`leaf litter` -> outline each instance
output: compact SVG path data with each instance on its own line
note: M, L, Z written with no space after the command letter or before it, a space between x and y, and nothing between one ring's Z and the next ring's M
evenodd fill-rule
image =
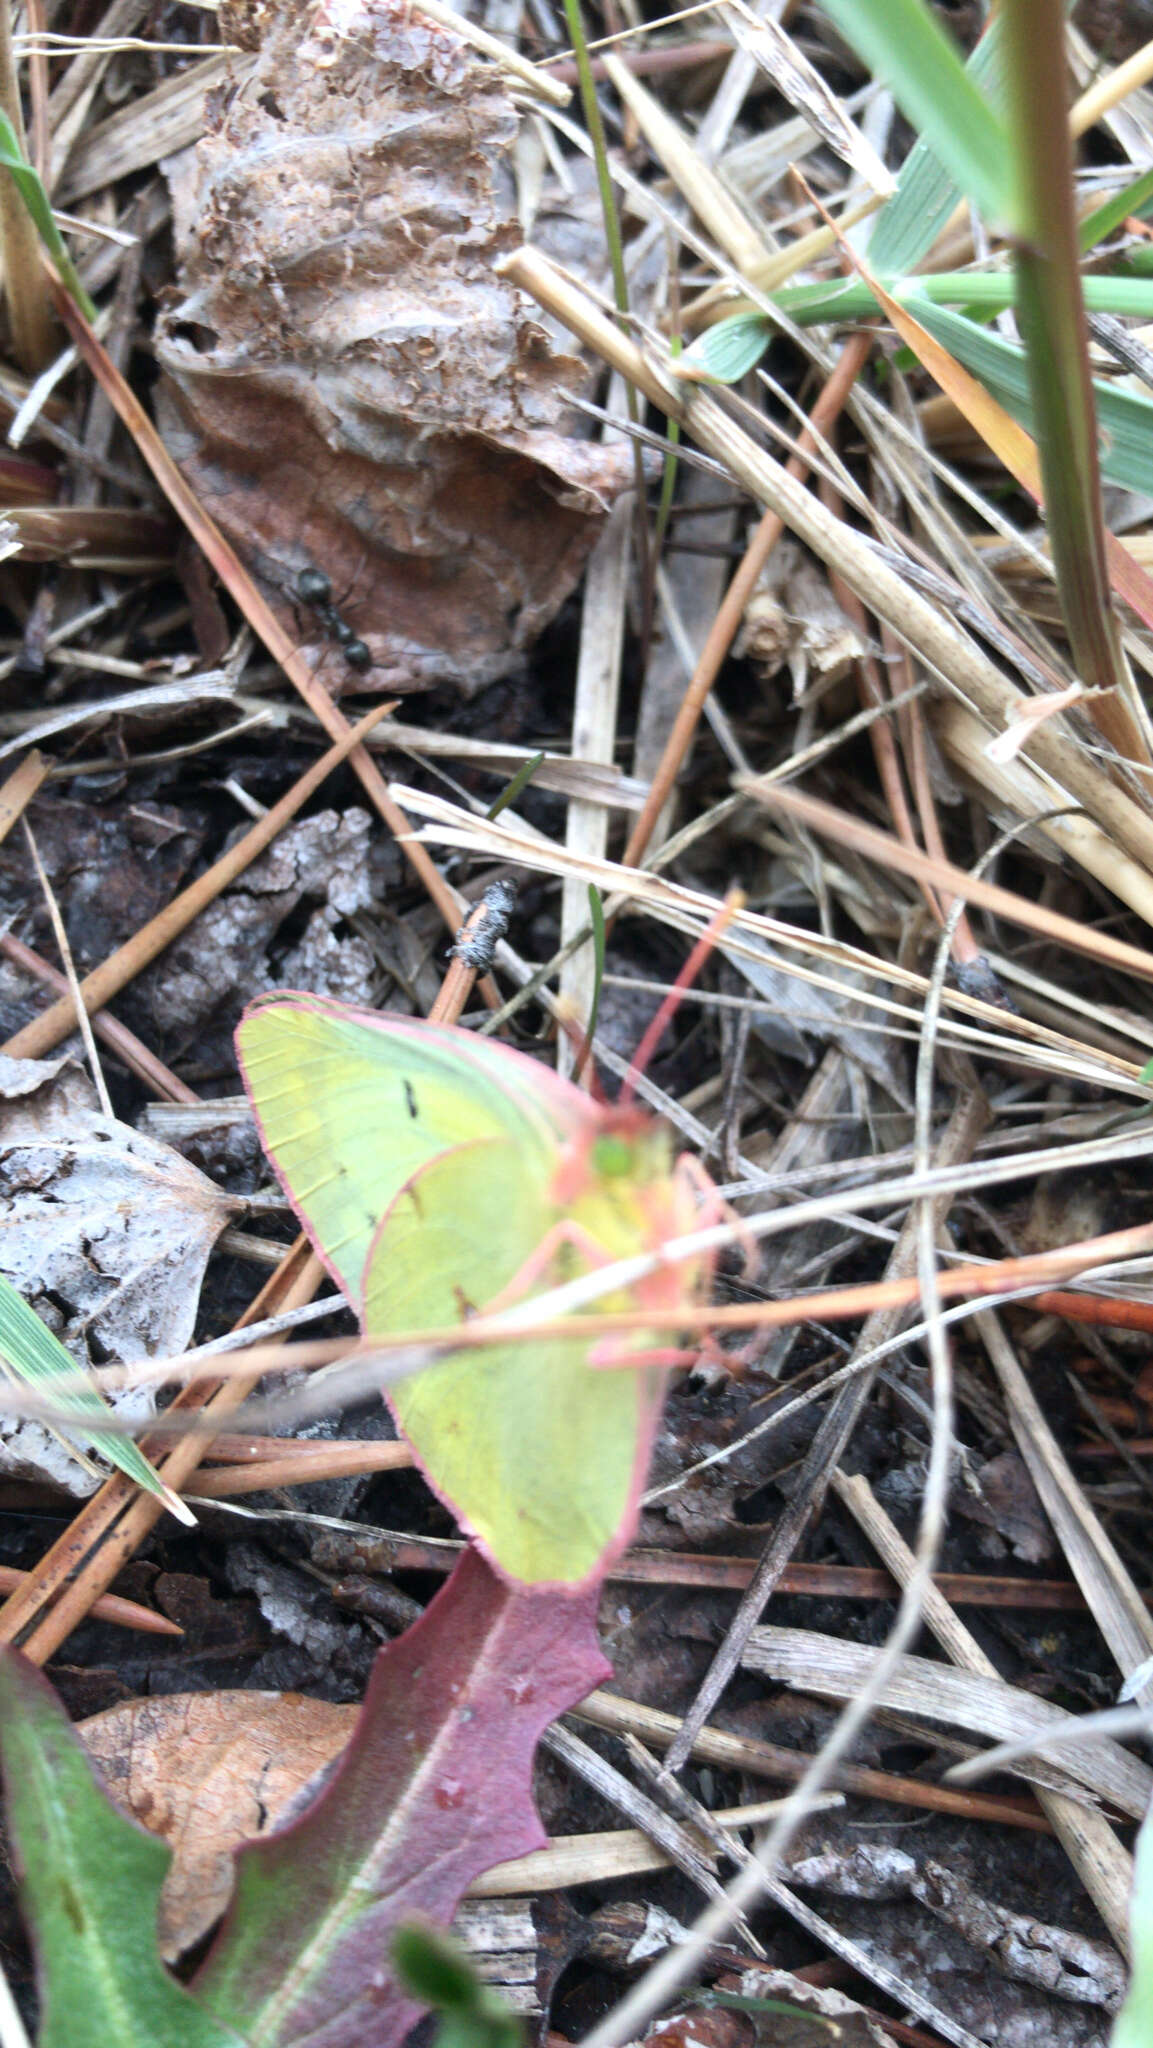
M684 402L687 431L722 468L722 514L666 523L668 576L643 563L605 582L583 630L624 649L625 695L588 761L585 712L570 736L579 786L554 773L525 789L498 831L477 824L512 771L486 767L500 743L564 760L581 623L570 596L634 462L622 439L580 439L567 404L582 374L491 263L529 235L589 251L590 185L565 118L523 111L504 74L422 13L379 8L221 12L240 54L195 56L208 22L171 9L189 66L123 49L55 59L53 120L95 107L83 139L56 138L62 193L147 241L149 286L162 286L157 407L173 447L301 655L336 696L406 690L413 731L374 742L457 891L518 869L523 893L497 968L506 994L552 958L560 928L553 882L627 884L609 867L639 798L608 775L611 759L650 780L711 622L691 593L715 590L777 483L707 392ZM638 988L672 977L683 931L736 872L766 927L726 945L725 981L688 1004L654 1077L752 1216L821 1193L860 1196L782 1236L758 1283L771 1293L888 1272L906 1210L865 1198L879 1171L911 1162L916 1044L937 1037L933 1138L966 1088L981 1087L988 1114L970 1149L991 1178L940 1210L941 1256L996 1259L1029 1243L1028 1195L991 1172L1019 1152L1054 1167L1144 1100L1146 991L1120 947L1087 972L1056 931L1027 935L1033 900L1141 948L1150 843L1141 792L1103 770L1075 707L1019 759L991 763L983 743L1044 676L1071 680L1027 507L983 493L991 466L943 415L927 381L883 342L884 374L857 378L840 447L813 454L828 517L799 517L795 569L772 569L771 631L721 667L671 802L681 850L661 859L697 900L642 882L610 936L603 1035L635 1044ZM643 1535L665 1550L667 1580L613 1582L600 1612L619 1699L651 1742L646 1705L687 1713L732 1619L732 1594L676 1582L674 1565L767 1555L778 1586L759 1648L805 1631L814 1659L791 1683L739 1661L699 1740L690 1785L725 1809L764 1793L765 1750L818 1751L839 1656L880 1642L888 1611L823 1591L782 1591L790 1563L872 1569L880 1540L808 1453L830 1393L774 1431L772 1413L852 1359L870 1378L844 1455L906 1532L914 1526L930 1436L925 1338L901 1312L876 1368L835 1322L778 1334L742 1377L680 1384L667 1411ZM61 540L0 569L11 629L6 739L60 714L35 825L83 972L121 944L315 758L316 727L251 640L235 641L227 694L205 692L210 616L185 558L158 576L155 521L107 610L80 604L113 589ZM1023 1925L1045 1926L1034 1946L1111 1988L1109 1940L1124 1945L1120 1839L1091 1808L1069 1864L1040 1817L934 1815L904 1841L900 1896L852 1902L839 1875L862 1833L888 1843L895 1809L856 1789L846 1815L814 1814L780 1868L815 1885L822 1913L805 1919L777 1893L745 1911L771 1963L833 1969L880 2018L840 2012L862 2039L911 2037L882 1961L906 1981L922 2038L1104 2042L1080 1985L1013 1949ZM958 1323L956 1499L944 1560L963 1577L1061 1575L1004 1459L1014 1436L1087 1606L1046 1625L1005 1605L981 1609L981 1648L1008 1692L1075 1712L1112 1698L1146 1631L1148 1489L1139 1451L1100 1433L1068 1390L1071 1373L1102 1412L1137 1380L1144 1341L1076 1324L1058 1299ZM446 943L345 779L126 989L122 1012L187 1094L234 1092L227 1037L242 1001L282 980L410 1012L428 1008ZM696 293L760 291L790 235L826 234L786 168L804 155L837 207L862 193L741 51L758 32L719 19L723 61L677 60L692 22L649 36L673 61L652 86L680 140L636 89L610 143L624 198L634 308L652 323ZM253 1295L251 1249L205 1259L238 1196L253 1201L247 1231L284 1243L262 1168L223 1147L224 1195L140 1136L99 1133L77 1069L61 1069L61 1144L84 1203L119 1195L128 1278L81 1270L58 1288L100 1360L216 1334ZM317 1487L247 1503L243 1535L303 1596L265 1607L247 1672L290 1659L286 1677L338 1713L367 1680L368 1643L429 1596L427 1556L393 1587L348 1587ZM971 866L1007 824L994 874L1024 905L1016 927L973 907L974 951L935 997L933 902L948 894L943 869L908 882L776 807L762 778L792 760L849 821L915 806L931 856ZM606 1863L555 2003L550 2024L578 2041L638 1968L603 1920L628 1897L689 1923L700 1893L677 1871L635 1885ZM964 1741L902 1699L858 1733L851 1767L929 1788ZM133 1664L88 1623L68 1657L125 1673L191 1730L214 1688L195 1644ZM338 1517L426 1547L452 1533L413 1473L361 1480ZM145 1568L195 1562L225 1604L239 1509L219 1504L196 1540L140 1526L116 1554ZM815 329L777 344L753 403L790 436L833 361ZM777 84L816 73L841 103L864 83L820 15L805 13L777 50ZM1139 1143L1114 1167L1091 1233L1069 1198L1048 1218L1054 1244L1144 1219L1149 1179ZM549 1834L605 1835L619 1816L550 1761L537 1774ZM29 428L43 470L109 454L132 475L130 440L77 411L85 440L61 465L58 402L49 396ZM69 1228L51 1180L38 1208L15 1211L32 1293ZM149 1762L167 1787L167 1741L144 1696L125 1707L111 1767ZM20 938L49 945L16 836L2 853L6 912ZM1122 175L1148 114L1140 89L1103 126L1094 170ZM266 1760L243 1769L202 1854L220 1883L225 1832L247 1826ZM905 146L879 104L842 139L897 166ZM112 1058L108 1068L124 1132L145 1115L145 1090ZM2 985L17 1029L43 1000L8 958ZM313 1646L297 1639L304 1591L339 1596ZM122 248L81 243L89 290L115 279ZM44 1544L11 1491L12 1550L32 1563ZM922 693L926 669L971 692L968 717ZM604 836L564 841L573 797L598 809ZM657 2030L712 2039L722 2015L699 2008ZM1054 1431L1051 1445L1025 1417L1024 1362ZM709 1970L730 1986L749 1962L715 1939ZM261 1709L276 1748L300 1709L290 1697ZM156 1248L159 1173L180 1252ZM868 512L884 548L866 555L844 505ZM181 270L170 274L157 235L173 208ZM940 1871L957 1872L947 1941L940 1920ZM445 734L464 753L442 809ZM726 2048L768 2024L724 2014ZM1089 821L1035 817L1073 793ZM122 511L96 483L90 531ZM868 665L898 709L851 687ZM148 1266L160 1290L147 1313L131 1276ZM1098 1286L1142 1299L1134 1266ZM1146 629L1127 620L1131 655L1147 664ZM813 1997L777 1967L770 1993ZM131 372L130 318L110 344ZM829 238L799 259L828 275ZM958 627L974 618L1000 669ZM788 1011L769 1036L758 1003ZM968 1741L995 1732L989 1704Z

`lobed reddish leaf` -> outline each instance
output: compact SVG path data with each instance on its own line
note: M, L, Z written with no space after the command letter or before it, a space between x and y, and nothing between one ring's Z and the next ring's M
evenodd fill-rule
M594 1633L599 1581L568 1594L504 1582L470 1549L416 1626L380 1652L352 1740L323 1791L297 1823L240 1851L236 1894L227 1920L193 1987L199 2002L269 2048L392 2048L404 2039L420 2008L393 1980L388 1954L393 1928L415 1915L447 1925L466 1886L483 1870L545 1843L530 1791L533 1754L543 1728L600 1682L609 1670Z

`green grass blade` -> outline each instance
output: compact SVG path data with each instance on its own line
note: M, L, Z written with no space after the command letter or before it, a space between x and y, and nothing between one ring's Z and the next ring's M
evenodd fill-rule
M921 303L954 304L974 312L995 313L1017 304L1017 280L1008 270L973 272L958 271L888 278L879 266L871 266L878 281L895 297L920 316ZM783 312L800 326L874 317L878 302L861 278L785 287L772 296ZM1132 275L1100 274L1082 279L1084 302L1089 311L1153 320L1153 280ZM756 317L742 313L730 316L732 321Z
M57 227L49 198L38 174L21 151L15 131L7 116L0 112L0 164L10 172L26 208L68 291L89 321L96 318L96 308L83 287Z
M936 152L933 144L922 132L901 167L897 191L879 212L868 246L869 266L879 276L902 276L914 270L947 223L961 196L957 182ZM1002 87L999 20L994 19L964 65L968 77L996 109L1000 103Z
M996 313L1016 305L1017 279L1008 272L951 272L887 282L876 273L891 295L930 326L925 305L956 304L971 313ZM773 335L772 324L763 314L749 311L737 313L703 330L682 356L685 366L720 384L736 383L761 359ZM829 284L786 288L774 295L782 310L800 325L868 318L877 313L879 304L867 285L859 279ZM1100 275L1083 279L1084 302L1089 311L1153 321L1153 279ZM1111 387L1097 385L1098 395ZM1147 174L1153 192L1153 174Z
M1133 1891L1130 1906L1132 1941L1132 1976L1128 1996L1116 2020L1109 2048L1148 2048L1153 2039L1153 1813L1142 1824L1135 1847Z
M77 1415L79 1435L124 1474L160 1500L185 1523L194 1524L196 1519L164 1482L131 1439L101 1429L98 1424L107 1417L107 1405L94 1388L82 1388L76 1383L77 1363L5 1276L0 1275L0 1371L23 1383L60 1410Z
M1079 223L1078 232L1080 250L1084 254L1110 235L1130 216L1141 216L1153 202L1153 169L1149 169L1112 196Z
M589 884L588 897L594 954L594 977L592 998L587 1028L587 1039L590 1044L596 1033L605 968L607 937L602 899L597 889Z
M661 488L653 529L651 560L655 565L660 558L673 508L680 465L679 453L681 430L679 421L669 418L666 422L666 451L663 462ZM680 335L675 333L670 336L670 352L675 360L680 360L684 352Z
M917 317L952 354L983 383L1013 417L1033 433L1034 417L1024 349L956 312L926 300L916 305ZM1153 398L1094 380L1094 393L1101 440L1100 459L1103 477L1111 483L1145 493L1153 492Z
M495 820L508 806L513 805L533 778L545 759L543 750L536 753L523 763L486 813L488 820Z
M1006 130L962 61L956 48L922 0L823 0L824 8L853 50L888 88L918 133L931 136L934 154L965 196L973 200L991 226L1006 229L1016 225L1015 195Z
M1089 710L1099 728L1123 756L1148 761L1149 744L1140 703L1128 674L1113 611L1106 554L1096 414L1080 275L1073 160L1068 107L1063 0L1003 0L1001 15L1012 141L1018 233L1014 248L1019 326L1026 350L1048 538L1065 627L1076 672L1088 689L1101 693Z
M576 63L582 108L592 148L616 305L622 316L628 314L628 286L620 225L604 128L584 29L580 0L564 0L565 18Z
M772 337L772 323L761 313L738 313L703 330L678 360L678 365L722 384L737 383L763 356Z

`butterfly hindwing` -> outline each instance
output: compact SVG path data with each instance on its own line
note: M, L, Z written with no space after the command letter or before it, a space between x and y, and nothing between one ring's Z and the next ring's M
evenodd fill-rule
M393 1388L389 1397L398 1421L435 1488L504 1574L531 1583L580 1583L628 1528L647 1461L663 1376L643 1369L599 1370L588 1365L588 1339L545 1336L524 1342L460 1350ZM363 1276L365 1333L383 1334L462 1322L516 1279L553 1222L547 1178L534 1174L509 1138L463 1144L436 1157L399 1193L383 1221ZM534 1283L534 1292L549 1283L547 1273Z

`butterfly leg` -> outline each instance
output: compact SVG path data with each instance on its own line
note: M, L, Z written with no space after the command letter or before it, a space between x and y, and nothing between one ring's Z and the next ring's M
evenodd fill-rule
M731 1225L742 1252L742 1274L745 1279L752 1278L760 1264L760 1248L756 1239L747 1229L743 1218L720 1195L715 1183L699 1159L688 1153L683 1153L676 1159L674 1173L679 1183L692 1191L698 1201L697 1227L706 1227L722 1221Z
M495 1313L523 1298L536 1281L547 1273L561 1247L567 1245L579 1251L593 1270L615 1263L614 1257L588 1232L570 1218L559 1220L551 1226L517 1272L495 1298L485 1304L485 1313Z
M561 1248L566 1245L578 1251L591 1271L617 1264L617 1259L585 1229L568 1217L555 1223L499 1295L485 1305L485 1314L494 1313L522 1298L537 1279L546 1273ZM669 1367L694 1363L698 1351L671 1347L630 1349L628 1333L610 1337L590 1348L588 1362L590 1366L607 1368L656 1366Z

